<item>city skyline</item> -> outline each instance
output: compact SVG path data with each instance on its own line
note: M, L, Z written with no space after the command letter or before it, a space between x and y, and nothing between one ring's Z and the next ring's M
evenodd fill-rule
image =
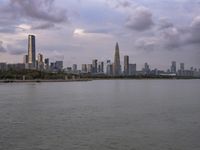
M81 64L81 70L76 63L71 66L64 66L62 60L57 60L53 62L48 58L41 53L36 51L36 35L28 35L28 49L27 53L23 56L23 63L10 63L0 62L0 72L19 71L39 71L45 73L64 73L74 75L84 75L92 77L99 77L97 76L106 77L141 77L139 76L148 77L192 77L197 78L195 77L200 77L200 68L196 68L192 66L189 69L185 67L185 63L183 62L180 63L180 68L177 67L177 61L172 61L169 69L165 70L151 67L146 61L141 70L137 68L137 63L133 64L129 62L129 56L127 55L124 56L124 63L121 63L120 58L120 50L118 42L116 42L113 62L110 60L106 60L106 62L95 59L92 60L92 63L88 64ZM37 58L35 57L37 53Z
M79 1L62 0L54 1L46 0L30 1L26 4L26 0L0 0L0 52L0 58L1 62L9 62L13 63L22 62L23 55L27 53L27 36L30 34L36 35L37 39L36 51L40 52L50 59L54 61L58 59L64 60L64 66L70 66L73 64L89 64L91 60L96 59L104 61L113 57L113 46L118 41L120 44L121 61L126 54L130 57L130 63L137 63L137 68L141 69L146 61L154 68L167 70L172 60L179 63L184 62L186 68L192 67L199 68L200 64L200 53L199 49L200 45L199 31L200 21L199 0L192 1L186 0L176 0L172 2L168 0L164 2L156 1L136 0L132 1L126 0L121 0L117 1L113 0ZM28 6L32 6L33 9L27 10ZM41 5L37 7L39 2Z
M121 63L120 58L120 50L118 42L116 42L113 61L109 59L105 61L99 61L98 59L94 59L93 58L92 63L86 64L76 64L65 66L63 65L63 61L61 60L52 61L50 62L49 58L48 58L39 52L36 51L36 36L34 35L28 35L28 43L27 41L28 48L27 52L23 57L23 63L19 62L15 63L4 62L0 62L0 70L3 69L3 70L11 68L19 70L24 69L22 68L27 69L45 71L55 72L62 71L71 72L71 71L75 72L79 71L83 73L101 74L103 73L104 74L116 76L125 75L125 76L134 75L142 73L143 75L147 75L152 73L155 74L159 73L160 74L164 73L178 75L179 74L185 75L189 74L193 71L197 73L200 72L200 68L199 67L195 68L196 67L190 66L189 68L185 68L185 64L186 63L182 62L179 63L180 67L177 67L177 62L175 61L171 61L171 66L165 70L162 68L157 68L153 66L151 66L146 62L145 62L143 67L139 69L138 68L137 64L132 64L129 60L129 56L127 55L123 55L124 59ZM7 67L4 66L7 64Z

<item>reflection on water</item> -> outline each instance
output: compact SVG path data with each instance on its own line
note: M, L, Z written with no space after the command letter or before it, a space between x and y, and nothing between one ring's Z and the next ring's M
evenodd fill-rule
M60 150L64 149L71 150L112 150L110 149L119 150L200 150L200 102L199 98L200 80L112 80L106 81L81 82L65 83L22 83L0 84L0 149L5 150Z

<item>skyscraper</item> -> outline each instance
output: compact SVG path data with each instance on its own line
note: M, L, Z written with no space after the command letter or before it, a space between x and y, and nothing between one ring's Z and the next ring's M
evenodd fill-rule
M36 57L35 42L35 36L33 35L29 35L28 38L28 63L29 63L31 68L35 68L36 66L35 67L36 63Z
M143 73L143 74L148 75L150 72L150 68L147 62L144 64Z
M136 64L129 64L129 75L136 75Z
M180 63L180 70L183 71L184 71L184 63Z
M28 62L28 55L24 55L23 62L25 64L29 63Z
M106 70L107 75L111 76L112 74L113 76L113 64L108 64L106 69L107 71Z
M172 61L171 69L171 73L176 73L176 61Z
M124 74L125 76L129 75L129 56L124 56Z
M73 72L77 72L77 64L73 64L72 69Z
M56 61L55 63L55 67L57 71L62 71L63 69L63 61Z
M39 70L43 70L44 68L43 55L39 53L38 56L37 63L38 61L37 66L38 71Z
M98 61L99 60L96 59L92 60L92 73L97 73L98 67L97 63Z
M87 72L90 73L92 72L92 68L93 68L92 64L87 64Z
M49 58L47 58L44 60L45 66L45 70L49 70Z
M98 73L104 73L104 62L102 61L98 63Z
M185 76L185 72L184 63L180 63L180 70L178 70L178 75L181 76Z
M113 74L114 76L118 76L121 75L121 69L120 60L119 47L118 43L116 43L115 52L114 61L113 70Z
M82 64L82 70L81 68L82 73L87 73L87 64Z

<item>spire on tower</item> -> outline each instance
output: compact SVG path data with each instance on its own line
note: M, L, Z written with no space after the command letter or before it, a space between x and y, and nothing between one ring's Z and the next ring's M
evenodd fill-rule
M114 61L113 69L113 73L115 76L119 76L121 73L120 57L119 48L118 41L116 44L115 50Z

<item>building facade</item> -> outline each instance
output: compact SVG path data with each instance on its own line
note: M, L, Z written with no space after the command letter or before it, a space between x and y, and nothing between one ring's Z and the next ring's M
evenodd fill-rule
M97 73L98 67L98 63L97 65L98 61L99 60L95 59L93 60L92 61L92 73Z
M49 66L50 62L49 64L49 58L45 58L44 63L44 69L48 71L50 68L50 64Z
M37 64L37 69L40 70L44 70L44 64L43 59L43 55L39 53L38 55Z
M176 74L177 70L176 72L176 61L172 61L171 68L171 73L172 73Z
M116 43L115 50L114 60L113 69L113 74L114 76L118 76L121 75L121 71L120 58L119 47L118 43Z
M129 64L129 75L132 75L130 76L135 75L136 75L136 64Z
M28 38L28 60L29 66L32 68L30 69L36 68L36 53L35 40L35 36L33 35L29 35Z
M104 62L102 61L98 63L98 73L104 73Z
M77 72L77 64L73 64L72 66L72 70L73 72Z
M107 64L106 73L108 76L112 76L113 74L113 64Z
M124 56L124 74L125 76L129 75L129 56Z

